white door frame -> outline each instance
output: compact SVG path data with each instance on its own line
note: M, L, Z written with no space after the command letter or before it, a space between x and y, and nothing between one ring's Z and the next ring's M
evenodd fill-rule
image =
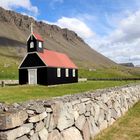
M37 69L28 69L28 84L30 85L34 85L32 84L36 85L37 83ZM30 79L33 78L33 77L30 76L34 76L34 78L33 81ZM33 75L30 74L33 73Z

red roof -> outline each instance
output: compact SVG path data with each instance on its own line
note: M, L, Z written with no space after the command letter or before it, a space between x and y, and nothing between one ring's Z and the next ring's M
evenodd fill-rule
M77 69L77 66L72 62L68 56L62 53L59 53L54 51L46 50L45 48L44 53L38 53L40 57L47 66L52 67L68 68L73 68Z
M33 32L34 37L38 40L44 42L44 41L40 35Z

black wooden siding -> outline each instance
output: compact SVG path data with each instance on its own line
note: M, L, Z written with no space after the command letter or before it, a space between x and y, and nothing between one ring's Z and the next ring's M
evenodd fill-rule
M57 68L44 67L42 68L37 68L37 84L46 85L64 84L65 83L73 83L78 82L78 71L76 68L75 73L75 77L73 77L72 70L73 69L69 69L69 77L66 77L65 70L65 68L61 68L61 77L57 77ZM19 83L22 84L27 84L28 82L28 70L26 69L19 69ZM31 69L35 68L37 67L34 67Z
M37 47L39 46L39 42L39 41L35 39L35 38L32 34L32 40L30 36L29 40L27 42L27 52L43 52L44 48L43 50L43 42L41 40L40 42L42 42L42 48ZM30 48L30 42L34 42L34 48Z
M19 84L22 84L20 85L24 84L28 84L28 70L26 69L19 69Z
M21 66L20 67L20 68L31 67L44 66L46 66L40 58L36 53L30 53L32 54L28 54L28 55L25 59Z

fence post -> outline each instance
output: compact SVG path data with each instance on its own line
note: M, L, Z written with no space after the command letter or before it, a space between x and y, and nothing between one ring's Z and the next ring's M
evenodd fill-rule
M4 87L5 87L5 82L3 81L1 81L1 86Z

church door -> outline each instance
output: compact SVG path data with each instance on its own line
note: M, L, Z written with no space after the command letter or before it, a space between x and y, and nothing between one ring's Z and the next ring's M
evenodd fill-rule
M31 84L35 84L33 85L37 84L37 69L28 69L28 83Z

